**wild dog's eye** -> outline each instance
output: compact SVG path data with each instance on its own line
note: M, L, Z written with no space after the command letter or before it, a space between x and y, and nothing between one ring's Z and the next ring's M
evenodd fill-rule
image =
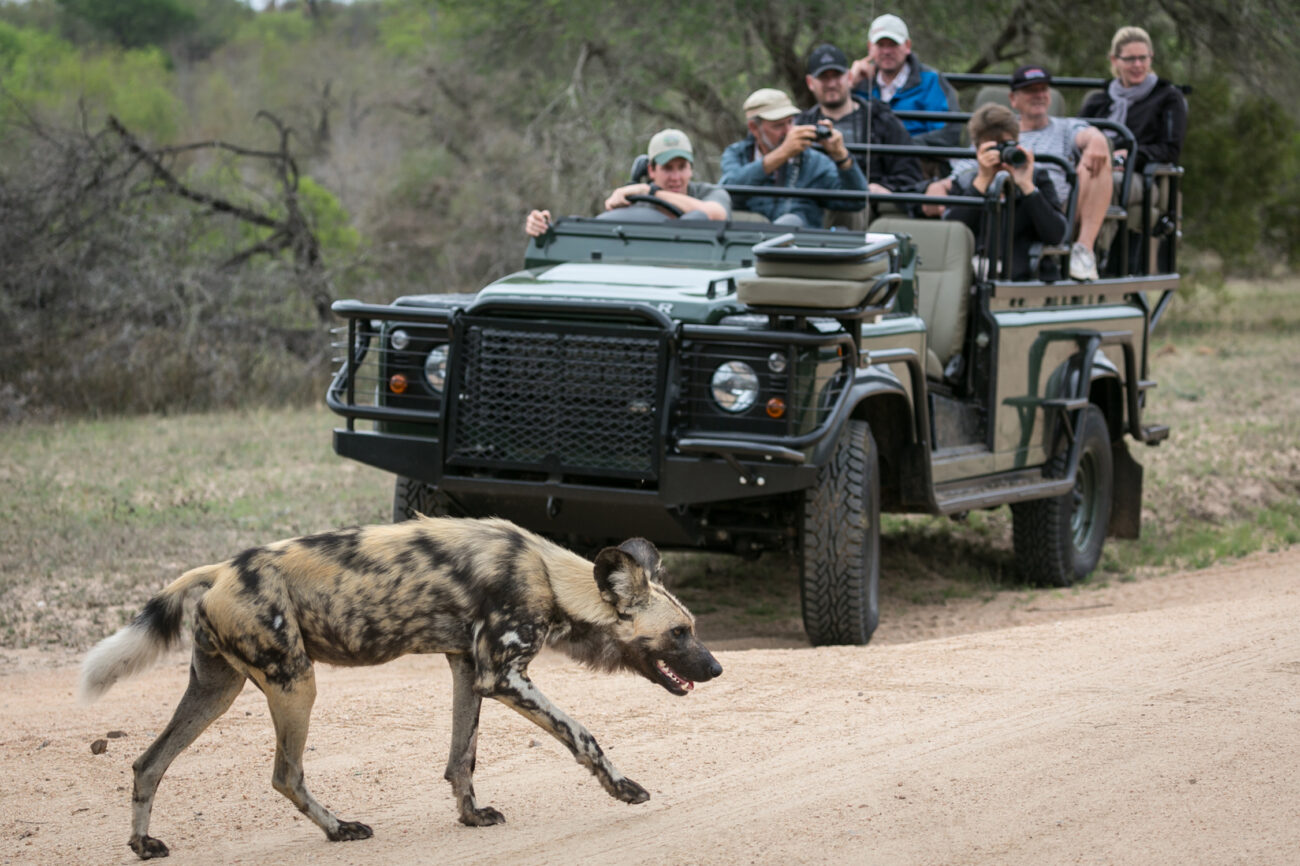
M671 635L678 640L682 640L688 637L690 633L690 629L686 626L678 626L671 630Z

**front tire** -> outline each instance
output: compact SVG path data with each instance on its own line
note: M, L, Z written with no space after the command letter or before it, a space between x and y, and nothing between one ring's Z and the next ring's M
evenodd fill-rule
M431 517L461 516L461 511L454 504L447 495L430 484L403 476L398 476L395 481L393 503L393 522L398 523L413 519L419 514Z
M799 549L803 621L808 638L813 645L867 645L879 621L878 588L880 561L880 495L877 448L869 427L864 421L850 421L841 433L834 454L819 473L817 485L805 493Z
M1018 569L1026 582L1040 585L1066 587L1086 578L1099 564L1108 528L1113 496L1113 458L1105 416L1095 405L1089 405L1083 412L1078 434L1081 438L1079 461L1074 489L1057 497L1012 505L1014 550ZM1062 477L1067 470L1068 447L1050 461L1044 473L1049 477Z

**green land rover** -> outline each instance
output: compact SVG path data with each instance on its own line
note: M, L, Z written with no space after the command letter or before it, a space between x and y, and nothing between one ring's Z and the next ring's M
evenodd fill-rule
M786 229L763 222L562 218L528 245L523 268L470 295L418 294L379 305L340 300L333 308L347 322L339 366L326 400L347 422L333 434L336 453L395 473L394 519L426 515L502 516L582 550L639 535L667 548L736 552L789 551L799 562L804 625L813 644L866 644L877 625L881 511L950 514L1011 505L1016 559L1027 580L1066 586L1094 570L1107 535L1138 535L1143 473L1128 443L1158 444L1169 430L1144 420L1149 335L1176 287L1177 169L1156 166L1144 182L1164 185L1161 214L1115 215L1125 254L1100 281L1009 281L1009 245L987 238L980 258L970 229L958 222L885 215L864 231ZM1000 177L986 198L942 199L987 208L990 227L1001 223ZM872 201L901 211L915 197ZM1069 254L1067 247L1038 251L1044 261ZM737 203L755 188L732 187Z

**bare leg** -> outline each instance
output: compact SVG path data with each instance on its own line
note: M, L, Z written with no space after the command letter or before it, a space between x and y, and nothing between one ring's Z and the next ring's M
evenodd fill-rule
M322 828L330 841L347 841L372 837L372 828L359 822L341 821L314 798L305 787L302 766L302 759L309 727L310 716L316 693L314 672L308 663L303 673L283 685L266 682L260 683L267 698L275 729L277 746L272 779L273 787L288 798L299 810Z
M1078 203L1078 217L1079 221L1078 242L1091 250L1094 246L1112 198L1113 180L1110 171L1102 172L1092 177L1086 170L1080 167L1078 175L1079 198Z
M453 674L453 718L451 747L444 777L451 783L458 806L461 822L469 826L486 826L505 822L504 816L493 807L479 807L476 803L472 781L476 758L476 750L481 698L474 690L474 664L468 655L451 654L447 656Z
M199 736L211 723L225 712L242 689L246 677L228 663L212 646L204 631L196 630L188 687L167 727L134 763L133 815L132 834L128 845L142 860L168 856L168 848L161 840L148 836L153 801L160 781L173 760Z

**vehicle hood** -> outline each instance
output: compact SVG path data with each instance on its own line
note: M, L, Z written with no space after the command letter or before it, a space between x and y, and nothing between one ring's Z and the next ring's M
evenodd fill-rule
M754 275L754 268L644 265L637 264L586 262L561 264L512 273L488 285L478 293L478 299L516 297L618 301L645 303L678 320L695 323L712 323L723 317L744 310L735 295L735 281ZM409 304L438 303L435 299L443 296L418 296L402 299Z

